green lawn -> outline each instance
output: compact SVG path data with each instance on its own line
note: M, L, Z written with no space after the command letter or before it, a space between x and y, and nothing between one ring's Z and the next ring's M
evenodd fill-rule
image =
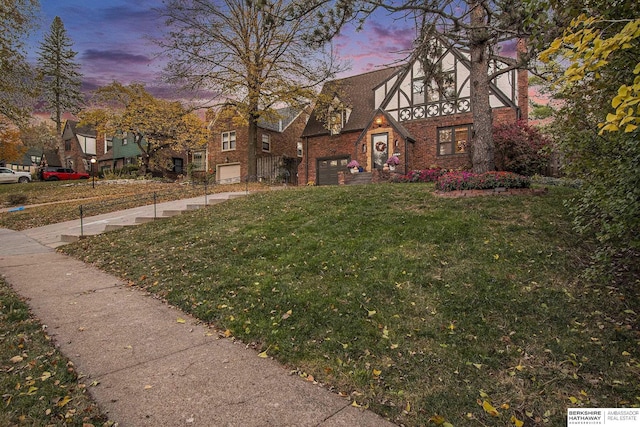
M584 281L579 277L590 252L590 243L574 234L563 202L575 191L555 186L544 196L487 197L448 199L435 197L432 184L381 184L345 187L311 187L256 194L172 218L83 240L61 250L121 276L220 329L224 334L255 346L265 356L273 357L303 377L321 383L397 423L412 426L448 423L458 426L564 425L567 407L616 407L640 405L640 370L637 290Z

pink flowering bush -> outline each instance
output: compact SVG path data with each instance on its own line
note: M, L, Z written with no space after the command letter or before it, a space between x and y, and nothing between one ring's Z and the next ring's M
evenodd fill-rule
M459 172L452 172L446 173L438 178L435 184L436 190L445 192L449 191L464 190L470 190L493 189L502 187L505 188L529 188L531 184L530 178L510 172L488 172L480 174L464 171Z

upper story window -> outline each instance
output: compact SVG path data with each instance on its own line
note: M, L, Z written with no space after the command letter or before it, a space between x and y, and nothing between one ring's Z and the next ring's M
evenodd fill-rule
M345 108L340 108L342 109L330 110L329 116L329 121L328 125L331 135L339 134L342 129L345 125L348 120L351 111Z
M331 135L339 134L346 124L348 122L351 111L351 109L347 107L336 97L330 104L328 108L326 119L326 127L330 132Z
M262 134L262 150L266 152L270 152L271 150L270 135L268 134Z
M472 125L463 125L459 126L442 128L438 128L438 156L442 156L458 154L464 154L468 152L469 146L471 139Z
M236 150L236 132L234 131L229 131L227 132L223 132L222 135L222 151Z
M70 151L71 149L71 141L72 140L68 139L67 140L66 139L64 143L65 145L65 151Z

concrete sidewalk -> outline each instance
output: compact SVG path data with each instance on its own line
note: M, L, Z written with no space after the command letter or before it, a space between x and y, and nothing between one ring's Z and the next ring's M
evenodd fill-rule
M229 339L219 338L218 334L202 325L195 319L140 290L129 287L117 278L60 253L34 239L38 237L46 242L53 231L38 233L37 228L24 233L0 229L0 273L19 294L27 298L34 314L39 318L64 354L73 362L87 384L97 382L90 390L99 405L120 427L131 426L393 426L375 414L351 406L350 401L296 376L272 360L258 357L257 352Z

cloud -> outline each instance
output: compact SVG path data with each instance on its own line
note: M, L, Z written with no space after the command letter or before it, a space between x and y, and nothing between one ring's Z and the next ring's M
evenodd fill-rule
M81 54L81 59L87 61L116 62L119 64L146 64L152 61L149 56L132 54L121 50L108 50L88 49Z

